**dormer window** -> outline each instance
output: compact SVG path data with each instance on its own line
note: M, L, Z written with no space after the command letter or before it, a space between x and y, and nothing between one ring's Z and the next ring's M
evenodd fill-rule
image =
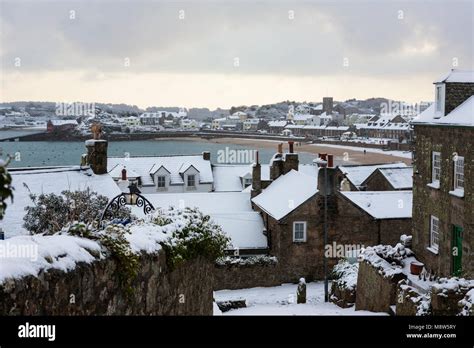
M193 175L188 175L187 178L187 186L190 187L194 187L196 186L195 179L195 175L191 174Z
M440 118L438 117L444 116L444 109L445 89L445 85L443 84L437 84L435 88L435 117Z
M161 176L161 175L157 177L157 187L160 188L165 188L166 186L166 176Z

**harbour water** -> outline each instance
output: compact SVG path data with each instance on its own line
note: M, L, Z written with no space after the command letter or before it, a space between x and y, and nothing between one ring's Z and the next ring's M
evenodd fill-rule
M232 144L220 144L204 141L174 140L141 140L139 141L121 141L109 142L108 149L109 156L142 156L179 155L200 154L204 151L211 151L211 161L214 163L223 163L217 159L220 151L239 150L258 150L260 159L262 163L268 163L275 152L275 149L259 147L257 141L254 148ZM1 157L8 155L13 157L10 167L58 166L63 165L78 165L82 154L86 152L84 142L80 141L66 142L57 142L39 141L37 142L0 142ZM314 155L306 153L300 153L300 163L310 163L314 159ZM242 163L242 161L236 161L235 163Z

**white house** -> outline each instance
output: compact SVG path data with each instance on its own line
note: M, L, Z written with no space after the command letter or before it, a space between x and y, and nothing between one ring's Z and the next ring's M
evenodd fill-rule
M130 178L137 181L139 189L144 193L154 193L158 192L165 193L194 192L211 192L213 189L213 177L210 160L210 156L208 152L204 152L203 155L183 155L139 157L108 157L108 172L117 183L122 176L122 170L124 167L127 171L127 179L130 179L128 172L132 173Z

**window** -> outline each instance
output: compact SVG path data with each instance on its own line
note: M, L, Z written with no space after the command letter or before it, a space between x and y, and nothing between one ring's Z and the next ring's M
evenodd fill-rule
M157 179L157 187L160 188L165 188L166 186L166 176L158 176Z
M440 84L435 87L435 118L439 118L444 115L445 103L445 89L444 84Z
M439 183L440 179L441 161L441 156L440 152L433 152L432 155L432 183L440 184Z
M441 112L441 106L442 92L442 88L441 86L437 86L436 89L436 110L437 112Z
M251 185L252 185L252 179L250 178L245 178L244 181L244 186L245 188Z
M296 242L306 242L306 222L300 222L294 222L293 225L293 241Z
M430 247L433 249L437 251L438 250L439 242L439 219L431 214L430 229Z
M454 189L457 189L464 190L464 157L457 156L457 160L455 161L454 162Z
M195 185L195 176L194 174L192 175L188 175L187 178L187 186L194 187Z

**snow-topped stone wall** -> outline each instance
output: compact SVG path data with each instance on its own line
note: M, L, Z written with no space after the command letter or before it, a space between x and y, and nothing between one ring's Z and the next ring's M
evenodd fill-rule
M115 258L106 258L89 263L83 262L79 263L71 270L50 269L35 276L31 275L23 277L6 279L0 285L0 315L212 315L212 305L213 301L211 269L212 265L207 261L199 260L189 261L172 270L167 267L165 253L161 250L155 253L142 253L139 259L140 271L132 286L133 291L128 295L121 285L117 275L121 272Z

